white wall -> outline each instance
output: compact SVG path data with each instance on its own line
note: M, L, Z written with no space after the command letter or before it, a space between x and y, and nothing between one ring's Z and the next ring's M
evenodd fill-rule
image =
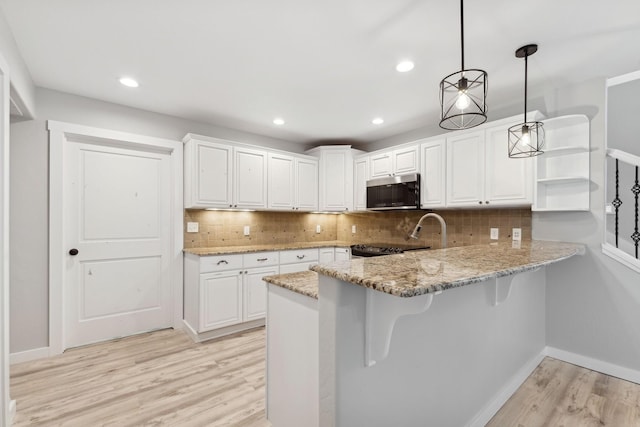
M10 350L14 353L48 346L48 139L46 120L56 120L158 137L180 140L186 133L191 132L300 153L306 149L303 145L190 121L72 95L39 88L36 91L37 119L15 123L11 127L11 228L11 337Z
M585 256L576 258L548 267L546 301L547 345L635 370L640 370L640 335L637 330L640 323L640 275L602 254L600 248L602 242L604 222L604 197L605 99L605 79L597 79L548 93L546 97L548 111L552 116L576 113L586 114L591 120L591 199L590 212L545 213L533 213L533 238L585 243L588 248Z
M10 71L11 89L11 99L19 104L24 113L30 117L34 114L35 106L35 88L30 74L19 51L12 32L1 11L0 12L0 51L8 63Z

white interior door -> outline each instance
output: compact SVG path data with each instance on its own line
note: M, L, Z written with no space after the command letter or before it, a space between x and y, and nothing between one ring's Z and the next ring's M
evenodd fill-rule
M171 198L171 170L170 155L166 153L103 145L96 141L68 142L64 150L64 202L63 237L66 261L63 286L64 316L63 342L66 348L171 326L173 311L170 268Z

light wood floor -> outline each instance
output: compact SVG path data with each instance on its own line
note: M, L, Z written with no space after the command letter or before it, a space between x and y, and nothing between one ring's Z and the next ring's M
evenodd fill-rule
M11 397L17 400L17 411L14 426L147 426L270 426L265 417L265 338L264 327L223 339L200 344L193 343L190 338L181 332L170 330L159 331L69 350L62 355L40 361L29 362L11 366Z
M536 426L581 427L594 426L629 427L640 426L640 385L609 376L547 357L541 363L531 375L486 426L491 427L517 426L522 427Z
M267 427L271 425L265 420L264 379L265 359L264 328L201 344L195 344L182 332L170 330L160 331L70 350L59 356L44 360L11 366L11 396L19 402L14 426L185 426L234 426ZM530 427L555 426L572 427L595 426L627 427L640 426L640 385L614 378L547 357L489 423L490 427Z

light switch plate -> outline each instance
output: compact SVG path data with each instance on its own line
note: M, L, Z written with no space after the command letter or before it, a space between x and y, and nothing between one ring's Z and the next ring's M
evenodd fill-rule
M356 225L352 225L351 230L352 234L356 234Z
M490 239L495 240L497 240L499 237L499 229L497 228L490 228Z
M199 223L197 222L187 222L187 232L190 233L195 233L199 231Z
M250 234L250 227L249 225L245 225L243 230L244 236L249 236Z
M521 232L521 228L513 228L512 231L512 240L515 241L521 241L522 237Z
M320 225L316 225L316 233L321 233L321 227Z

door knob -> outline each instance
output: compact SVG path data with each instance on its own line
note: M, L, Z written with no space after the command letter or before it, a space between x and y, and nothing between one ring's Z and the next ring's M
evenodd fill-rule
M79 253L78 249L77 249L74 248L69 250L69 255L75 256L76 255Z

